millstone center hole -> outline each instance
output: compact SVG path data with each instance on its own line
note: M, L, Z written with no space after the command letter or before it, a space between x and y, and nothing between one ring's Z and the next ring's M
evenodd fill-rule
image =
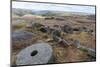
M35 56L38 52L39 51L36 50L32 51L31 56Z

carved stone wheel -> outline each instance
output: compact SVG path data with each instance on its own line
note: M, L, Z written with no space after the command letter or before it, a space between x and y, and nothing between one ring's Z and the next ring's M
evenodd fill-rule
M30 39L32 39L32 38L34 34L33 33L22 30L17 30L12 33L12 37L13 41L20 41L18 42Z
M51 46L47 43L36 43L38 44L34 44L26 48L19 52L18 56L17 54L16 65L25 65L38 64L45 64L49 63L53 56L52 53L53 55L53 51Z

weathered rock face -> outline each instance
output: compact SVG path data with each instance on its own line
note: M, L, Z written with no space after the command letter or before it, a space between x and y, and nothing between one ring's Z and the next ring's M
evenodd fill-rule
M48 43L36 43L38 44L33 44L33 45L28 47L24 49L20 52L19 53L17 56L16 65L24 65L37 64L45 64L49 63L53 55L52 56L53 52L52 48L49 44L48 46Z
M32 33L25 31L21 30L17 30L12 33L12 37L13 41L21 41L25 40L32 39L33 33Z

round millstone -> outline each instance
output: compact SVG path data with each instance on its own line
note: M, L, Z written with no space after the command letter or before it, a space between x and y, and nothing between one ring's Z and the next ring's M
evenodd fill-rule
M32 39L33 35L34 34L23 30L17 30L12 33L12 37L13 41L20 41L25 40Z
M49 63L52 57L53 51L51 46L47 43L36 43L38 44L34 44L24 49L20 52L19 53L17 56L16 64L19 65L24 65L37 64L44 64Z

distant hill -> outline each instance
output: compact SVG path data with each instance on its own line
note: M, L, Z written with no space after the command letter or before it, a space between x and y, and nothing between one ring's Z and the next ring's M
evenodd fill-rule
M24 9L16 8L12 8L12 14L16 14L17 15L22 16L26 14L33 14L37 15L50 16L54 16L52 15L56 16L54 15L59 16L59 15L62 16L69 16L70 15L72 16L75 15L73 16L78 15L84 15L95 16L90 14L78 12L70 12L60 11L46 10L34 10Z
M12 8L12 14L16 14L17 15L22 16L26 14L35 14L31 11L33 10L22 9L16 8Z

